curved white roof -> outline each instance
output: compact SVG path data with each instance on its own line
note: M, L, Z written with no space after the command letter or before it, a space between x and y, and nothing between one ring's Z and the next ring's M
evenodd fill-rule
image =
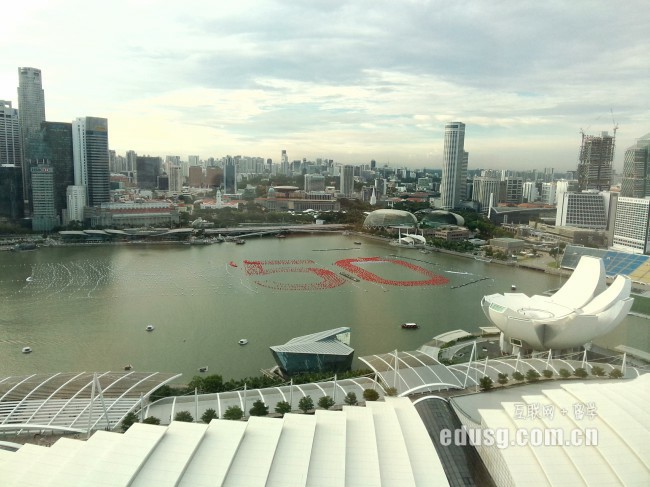
M508 339L512 338L525 341L527 345L536 350L565 349L583 345L615 328L624 318L631 308L633 300L630 296L631 282L629 278L619 275L610 287L606 287L604 266L601 259L584 255L569 280L551 297L536 295L530 297L520 293L495 294L484 297L482 301L483 310L492 323L500 329Z

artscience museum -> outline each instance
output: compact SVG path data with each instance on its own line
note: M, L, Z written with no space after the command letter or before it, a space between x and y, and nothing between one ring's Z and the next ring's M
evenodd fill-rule
M549 297L540 295L528 296L521 293L510 293L487 295L482 300L482 308L487 317L501 332L501 347L503 352L515 354L519 352L558 350L571 350L584 345L614 329L625 317L631 308L634 299L630 297L631 287L631 279L620 275L607 287L605 269L601 259L584 255L570 278L556 293Z

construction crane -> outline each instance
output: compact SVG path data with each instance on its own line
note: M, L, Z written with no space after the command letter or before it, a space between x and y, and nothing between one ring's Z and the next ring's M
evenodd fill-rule
M614 126L613 130L613 134L614 138L616 137L616 133L619 127L618 123L615 121L612 108L610 108L611 118L612 116L612 121Z

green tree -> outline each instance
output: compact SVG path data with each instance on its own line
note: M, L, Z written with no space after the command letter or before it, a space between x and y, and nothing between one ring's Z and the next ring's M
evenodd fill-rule
M602 377L605 376L605 372L603 368L599 366L593 366L591 369L591 374L598 377Z
M547 369L542 372L542 373L544 377L548 379L552 377L553 375L553 371L549 369Z
M133 412L128 412L123 419L121 423L121 428L123 432L125 432L136 422L138 422L138 418L136 414Z
M376 390L372 389L365 389L363 392L363 397L365 401L375 401L379 399L379 394Z
M388 396L394 397L397 396L398 392L396 388L394 387L388 387L386 388L385 389L385 394Z
M275 412L282 415L286 414L291 412L291 405L286 401L281 401L276 404L275 408Z
M335 405L335 403L334 399L327 395L325 395L318 400L318 406L323 409L328 409Z
M252 407L249 411L250 416L264 416L268 415L268 413L269 407L265 405L265 403L260 399L259 399L254 402Z
M525 376L521 373L517 371L512 374L512 378L515 380L520 382L524 380Z
M307 396L302 397L299 402L298 407L303 413L307 413L310 410L314 409L314 404L312 399L311 396L307 395Z
M567 369L561 368L558 372L561 378L566 379L570 377L571 375L571 374Z
M218 415L216 411L212 408L207 408L204 412L201 417L202 422L206 423L206 424L210 423L213 419L218 419Z
M239 420L243 417L243 413L242 409L238 406L234 405L227 408L223 415L223 418L227 420Z
M358 402L357 397L355 393L351 391L352 392L348 392L344 399L345 404L353 406L358 404Z
M528 382L536 382L540 379L540 375L537 371L533 369L530 369L526 372L525 377Z
M504 373L498 373L498 377L497 382L502 385L504 385L509 381L508 374Z
M193 422L194 420L193 416L191 415L189 411L180 411L176 413L174 417L174 421L189 422Z
M488 391L492 389L493 387L493 381L489 376L485 376L481 378L479 382L481 390L484 391Z
M614 369L609 372L609 377L615 379L622 378L624 375L620 369Z
M156 425L160 425L160 419L154 416L149 416L143 420L143 423L148 424Z
M586 370L582 368L577 368L573 373L576 377L584 379L585 378L589 375L588 374Z

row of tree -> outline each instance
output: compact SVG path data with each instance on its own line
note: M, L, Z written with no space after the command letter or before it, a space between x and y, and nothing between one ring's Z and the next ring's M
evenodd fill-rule
M520 383L524 381L531 383L536 382L542 377L549 379L554 376L554 372L549 369L542 371L542 375L533 369L529 369L525 374L515 371L512 375L512 379ZM603 377L608 376L613 379L622 378L624 375L620 369L612 369L607 375L603 368L599 366L593 366L591 369L591 375L598 377ZM558 375L564 379L570 378L572 375L578 378L585 378L590 374L583 368L576 368L572 373L568 370L563 368L558 371ZM485 376L478 381L482 391L487 391L492 389L494 385L493 381L489 376ZM497 377L497 381L500 385L504 385L508 383L510 379L507 373L499 373Z

